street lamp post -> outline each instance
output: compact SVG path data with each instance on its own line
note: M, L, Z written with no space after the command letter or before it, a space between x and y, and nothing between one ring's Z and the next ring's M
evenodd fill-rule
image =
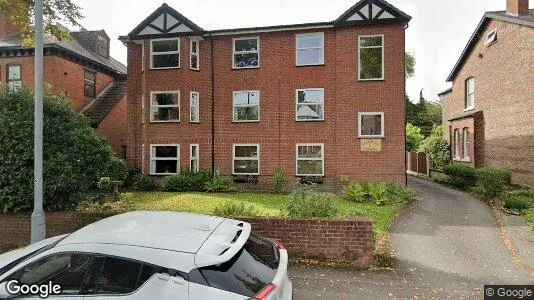
M43 208L43 0L35 0L35 89L34 136L34 209L31 218L31 244L45 239L46 235L46 227L45 214Z

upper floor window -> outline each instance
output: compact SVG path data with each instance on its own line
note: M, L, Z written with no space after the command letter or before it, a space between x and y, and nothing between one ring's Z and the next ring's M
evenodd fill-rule
M296 39L296 65L299 66L316 65L320 65L324 64L324 33L313 33L311 34L297 34Z
M190 69L195 70L199 70L199 51L200 53L199 45L199 41L197 40L191 40L190 45Z
M22 87L21 66L20 64L9 64L7 67L7 84L8 90L16 91Z
M317 89L307 89L297 90L296 113L296 121L313 121L324 120L324 89L319 88Z
M180 152L178 144L173 144L169 145L151 145L151 156L150 175L164 175L175 174L179 173L180 169Z
M96 73L92 71L86 70L84 72L84 96L92 98L96 98Z
M324 144L296 144L296 176L324 176Z
M259 38L255 37L251 38L237 38L233 39L233 68L239 69L248 68L257 68L260 66L259 47Z
M191 92L190 95L190 122L194 123L198 123L199 121L199 93L197 92Z
M259 148L260 148L258 144L253 144L247 145L239 144L233 146L233 175L259 175Z
M466 110L473 109L474 109L475 105L475 79L472 77L466 80L466 98L465 102Z
M180 122L180 91L170 91L168 92L151 92L151 122Z
M255 122L259 121L260 91L238 91L233 93L233 122Z
M469 160L470 158L470 132L469 128L464 128L463 131L463 156L465 160Z
M359 80L384 80L384 35L375 35L373 36L359 36Z
M159 69L180 68L180 38L173 38L171 39L166 39L150 40L151 49L150 47L151 59L151 69Z
M384 137L384 112L360 112L359 115L359 138L380 138Z
M460 152L461 148L460 137L460 133L459 129L455 129L454 132L454 158L456 159L460 159Z

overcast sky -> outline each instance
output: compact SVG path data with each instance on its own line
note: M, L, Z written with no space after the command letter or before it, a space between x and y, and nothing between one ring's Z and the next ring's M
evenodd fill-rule
M419 90L424 89L425 99L437 100L437 93L451 86L445 81L485 11L505 10L507 0L387 0L390 3L413 17L406 32L406 50L415 54L417 62L415 78L408 80L407 91L411 99L419 99ZM197 0L193 1L175 0L165 0L169 5L206 30L245 27L291 24L334 20L358 1L356 0ZM119 35L126 35L152 12L161 5L164 1L126 0L74 0L83 10L85 17L81 23L87 30L104 29L112 39L111 55L126 64L126 48L117 39ZM534 1L530 1L530 7L534 9Z

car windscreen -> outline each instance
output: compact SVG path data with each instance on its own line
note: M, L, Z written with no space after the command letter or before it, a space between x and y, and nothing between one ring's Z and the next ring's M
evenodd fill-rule
M259 292L267 285L272 282L277 272L279 264L279 250L273 242L267 239L251 233L249 238L241 250L230 260L222 264L200 268L199 270L209 286L246 296L251 297L255 295Z

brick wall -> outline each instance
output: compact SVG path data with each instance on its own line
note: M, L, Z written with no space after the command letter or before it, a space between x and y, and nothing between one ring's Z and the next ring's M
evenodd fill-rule
M127 122L126 118L127 110L127 95L125 95L113 108L99 125L97 132L101 135L106 138L113 150L116 154L116 156L122 159L126 159L123 152L127 149L123 150L123 146L126 146L127 136Z
M513 182L534 186L534 124L531 119L534 114L534 70L534 50L534 29L495 20L490 20L482 33L471 54L453 82L453 91L444 97L443 113L445 138L448 138L449 119L464 114L465 102L465 80L470 77L475 77L475 111L483 111L483 123L476 125L482 128L481 136L476 138L483 140L477 144L477 166L484 166L501 168L509 170L513 173ZM484 45L486 34L497 28L497 42L488 47Z
M200 169L211 170L211 97L213 92L215 103L215 167L228 176L232 171L232 145L239 143L260 144L260 181L267 182L278 168L282 169L289 180L294 180L296 143L324 143L325 184L339 187L339 176L344 175L358 181L386 180L401 184L405 183L404 76L404 24L369 26L314 30L325 32L325 66L295 67L295 34L308 31L296 31L260 33L260 45L261 67L257 69L232 70L232 38L239 36L215 36L212 41L207 36L200 44L200 71L189 70L189 39L181 37L181 68L170 70L149 70L149 41L144 41L146 59L142 60L142 44L128 43L128 100L129 164L143 169L144 173L149 173L150 161L150 144L181 144L181 169L189 168L189 144L195 143L200 145ZM357 79L358 54L357 40L359 35L384 34L385 54L385 81L362 82ZM150 91L181 90L181 123L151 123L149 119L150 109ZM385 135L380 152L361 152L357 120L358 112L385 112ZM320 122L295 122L295 90L303 88L325 88L325 120ZM260 123L232 123L232 92L240 90L259 90L261 95L260 104ZM200 92L200 124L190 124L189 119L189 91ZM211 41L214 46L214 60L215 90L211 86L211 63L210 59Z
M309 258L330 261L339 261L348 262L359 267L367 267L373 262L373 237L372 222L362 219L343 221L295 220L268 218L248 218L238 218L251 224L254 232L264 236L281 240L287 249L291 258ZM68 212L50 212L46 214L47 228L47 237L69 233L98 220L106 216ZM30 240L30 214L18 214L16 215L0 215L0 241L4 244L27 245Z

